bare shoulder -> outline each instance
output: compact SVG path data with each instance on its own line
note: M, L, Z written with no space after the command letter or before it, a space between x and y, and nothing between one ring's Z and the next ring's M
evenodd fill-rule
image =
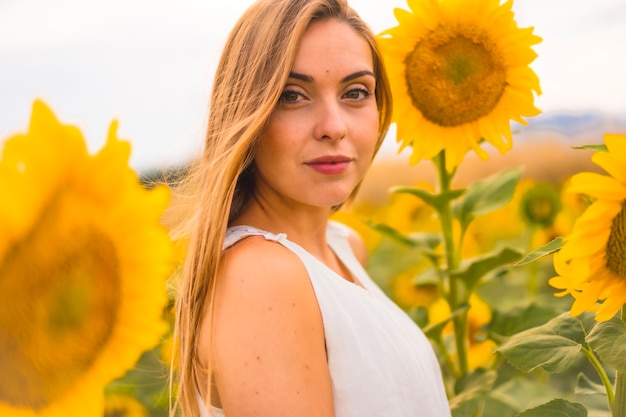
M368 257L368 252L364 242L360 235L350 228L345 227L348 231L348 241L357 259L364 267L367 263Z
M277 410L283 410L285 415L309 416L320 405L326 412L317 415L332 415L332 391L326 358L323 322L314 291L305 266L297 255L280 244L258 236L253 236L240 241L224 252L221 269L217 278L214 324L213 360L220 400L226 415L232 416L257 415L270 415Z
M271 296L275 287L295 289L310 289L310 283L306 269L298 256L277 242L267 240L261 236L252 236L242 240L224 251L217 286L221 288L220 292L237 291L245 291L252 289L266 293Z
M312 285L305 266L297 255L277 242L269 241L260 236L252 236L241 241L224 251L221 268L217 278L216 289L216 319L221 320L220 315L229 316L240 314L251 321L256 322L266 315L270 315L275 322L292 318L291 310L296 308L310 316L319 312Z

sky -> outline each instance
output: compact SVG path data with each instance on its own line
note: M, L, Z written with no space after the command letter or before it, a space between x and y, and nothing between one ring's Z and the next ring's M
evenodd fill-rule
M226 36L237 18L253 1L246 0L0 0L0 143L13 134L26 131L33 101L37 98L43 99L63 123L77 125L85 135L90 151L96 152L104 143L108 126L113 119L119 120L119 135L132 143L131 166L140 171L179 165L198 153L201 147L213 72ZM534 27L534 33L543 38L543 42L533 48L540 55L531 66L540 77L543 93L535 103L544 113L597 111L612 116L624 117L626 113L626 14L626 0L515 0L513 8L519 27ZM397 7L407 9L406 0L350 0L351 4L376 33L396 25L393 10ZM392 138L387 138L381 152L395 153L397 146Z

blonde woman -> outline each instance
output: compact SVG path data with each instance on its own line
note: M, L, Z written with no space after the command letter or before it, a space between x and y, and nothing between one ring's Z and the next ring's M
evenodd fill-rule
M329 222L328 215L354 196L390 124L391 98L384 68L371 31L343 0L258 0L244 13L230 34L215 76L204 152L188 181L197 189L197 205L189 219L190 247L178 291L176 320L178 408L184 416L387 417L450 416L438 362L427 339L414 323L379 290L364 270L365 250L357 236L345 227Z

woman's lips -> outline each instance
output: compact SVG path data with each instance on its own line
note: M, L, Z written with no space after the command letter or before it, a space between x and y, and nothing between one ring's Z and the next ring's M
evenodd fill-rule
M326 175L337 175L341 174L346 171L352 159L344 156L339 155L337 156L325 156L314 159L305 163L306 165L310 167L317 172Z

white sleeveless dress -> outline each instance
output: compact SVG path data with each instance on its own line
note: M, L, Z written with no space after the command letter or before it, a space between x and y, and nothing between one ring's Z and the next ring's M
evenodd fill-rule
M340 260L362 284L364 288L347 281L301 247L289 240L285 234L274 234L247 226L237 226L229 228L225 237L224 250L247 236L260 235L289 249L301 259L309 274L323 319L328 362L332 382L335 417L451 417L450 412L438 362L429 341L415 323L397 306L393 303L371 279L354 255L348 240L349 230L341 224L330 222L327 231L328 244ZM203 417L224 417L222 410L211 406L210 413L200 400Z

